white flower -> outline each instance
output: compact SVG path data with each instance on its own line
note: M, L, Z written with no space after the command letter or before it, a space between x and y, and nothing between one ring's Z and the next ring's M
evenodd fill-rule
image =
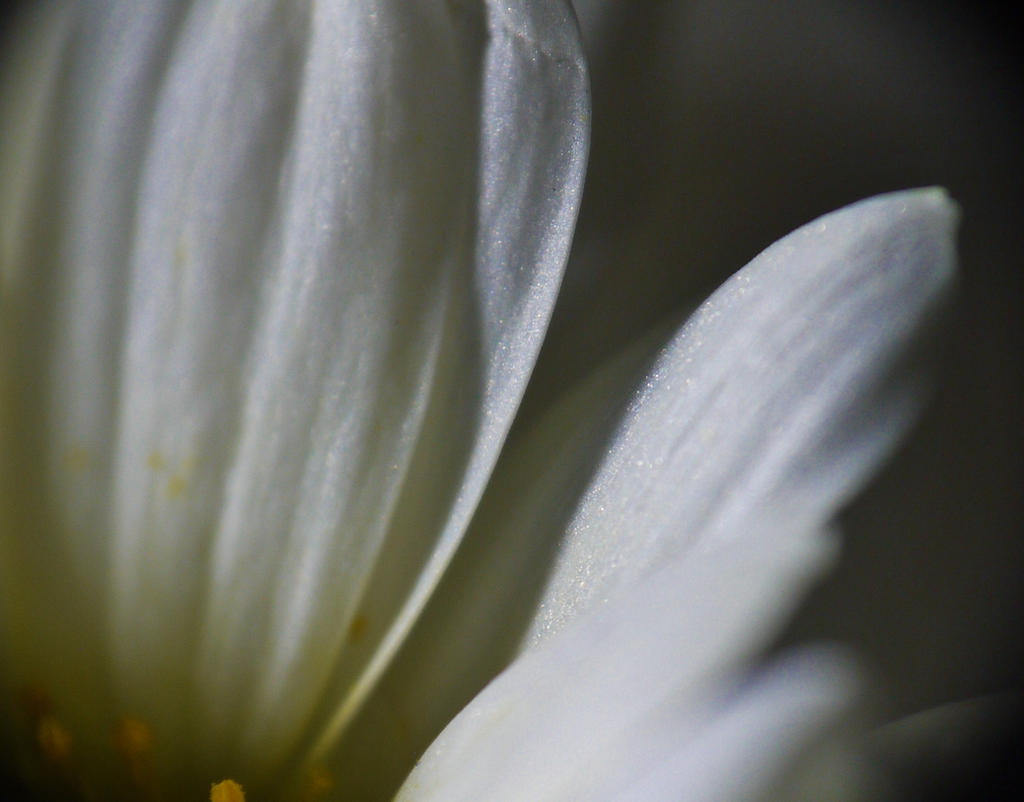
M561 2L124 2L49 10L25 40L22 70L11 72L0 190L0 642L8 753L34 791L86 797L201 798L210 781L232 776L258 798L375 798L394 790L421 750L487 680L512 663L445 728L399 793L403 799L740 798L786 783L806 746L822 746L857 687L850 662L831 651L799 654L752 672L751 664L833 549L826 524L899 435L919 396L916 374L899 361L940 297L951 273L953 208L938 189L883 196L821 219L776 244L719 290L649 363L643 342L568 396L501 452L550 317L570 242L583 176L589 115L585 73L571 10Z

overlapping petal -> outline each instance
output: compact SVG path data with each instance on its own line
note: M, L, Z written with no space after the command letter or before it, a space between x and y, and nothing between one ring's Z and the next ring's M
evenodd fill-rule
M715 293L650 362L643 347L621 358L572 394L504 458L453 571L385 686L391 702L413 721L448 715L518 652L556 639L567 622L615 603L659 567L675 561L711 568L722 549L762 554L763 586L736 568L721 570L719 593L732 600L753 592L741 617L750 628L737 633L720 668L751 658L772 637L806 584L791 575L772 575L772 549L784 552L796 532L818 543L802 558L807 577L818 575L827 559L829 543L815 535L892 446L909 421L923 389L909 359L916 335L940 308L951 278L956 210L939 190L893 194L866 201L813 222L768 249ZM723 623L719 614L671 605L662 609L696 616L702 625L686 634L684 658L678 638L653 638L665 653L637 660L650 664L670 663L679 675L716 650ZM657 626L650 618L635 616L636 627ZM427 683L434 691L428 697L416 691Z
M391 789L417 749L493 674L516 659L441 735L403 789L407 798L752 798L832 726L855 687L847 664L831 656L808 654L750 674L750 665L834 552L825 525L906 427L919 397L918 377L903 361L949 284L955 211L939 190L883 196L821 219L776 244L721 288L654 357L641 345L576 390L507 455L477 508L538 352L567 252L582 180L588 110L584 73L571 12L563 2L219 2L83 5L52 19L19 109L15 155L0 178L0 418L0 575L7 682L46 685L80 731L102 732L114 710L141 714L159 733L166 768L190 777L235 771L258 788L291 760L329 758L348 794ZM93 739L93 759L103 767L102 739Z
M923 326L931 325L947 296L955 266L954 233L958 212L940 189L881 195L816 220L771 246L714 293L681 329L652 366L572 520L540 606L542 610L530 637L539 640L613 589L631 584L663 559L684 550L700 554L730 540L760 518L818 525L828 520L891 449L912 418L925 388L913 348Z
M819 566L824 547L819 531L753 530L703 559L676 559L538 647L527 652L485 690L442 732L405 783L398 799L673 800L752 800L790 768L810 742L835 726L836 719L856 697L857 678L849 666L834 658L806 657L769 670L765 676L744 680L738 671L766 630L781 621Z
M571 238L585 159L588 108L583 66L571 11L562 3L379 2L369 3L236 2L80 5L57 32L56 64L30 138L40 168L2 193L24 225L5 228L2 310L5 475L4 570L17 575L7 598L7 622L19 661L11 680L30 675L88 709L137 711L153 724L176 767L238 769L254 782L272 772L314 725L328 742L371 689L457 545L497 457L543 336ZM67 646L58 623L73 608L91 672L61 662Z

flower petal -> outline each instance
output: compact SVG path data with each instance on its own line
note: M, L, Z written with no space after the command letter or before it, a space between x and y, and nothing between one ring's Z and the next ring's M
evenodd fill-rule
M820 219L773 246L719 290L657 355L657 334L637 344L570 393L505 453L450 571L384 682L381 697L368 707L357 730L395 733L389 754L425 748L434 727L447 720L526 645L539 643L601 599L639 582L665 560L686 558L699 563L765 518L795 527L823 525L903 431L917 390L912 373L889 372L894 360L942 296L950 278L952 207L940 192L928 191L879 197ZM371 744L351 740L338 758L351 770L387 759ZM690 640L690 654L708 647L702 640ZM760 645L775 633L755 631Z
M31 423L13 445L46 500L22 513L22 524L40 524L44 505L58 520L41 535L60 554L88 552L92 588L108 585L109 641L121 704L151 717L163 742L196 751L193 760L243 763L255 778L284 758L325 697L345 700L324 739L345 723L401 641L456 546L493 466L536 356L566 259L582 181L588 112L584 72L571 12L562 4L347 3L232 2L82 8L54 114L68 117L47 180L57 204L49 243L20 250L4 305L16 310L2 336L18 350L8 382L25 388L10 415ZM186 688L184 699L158 693L160 687ZM92 506L86 519L74 507L81 496ZM117 183L110 199L99 197L106 179ZM38 465L24 456L38 446Z
M439 736L404 785L398 799L716 799L742 799L778 774L852 700L855 676L842 661L819 655L784 664L747 684L738 670L753 648L797 600L806 581L815 574L826 551L820 532L760 529L740 533L735 541L700 560L677 558L642 582L575 620L562 633L524 654L490 685Z
M524 627L528 625L539 588L555 552L560 531L588 480L587 460L594 460L603 448L603 437L621 416L623 395L638 382L652 343L643 342L584 383L533 427L524 441L508 444L467 534L435 594L382 680L330 757L330 769L355 798L389 798L405 778L411 766L441 730L515 655Z
M721 545L762 516L817 526L827 521L861 484L909 424L921 393L919 370L904 361L916 335L948 291L955 258L952 233L957 213L941 189L890 194L864 201L810 223L769 248L715 292L678 333L653 366L569 526L569 534L544 593L530 639L542 640L594 601L636 581L666 557L684 551L702 553Z
M34 87L31 96L6 95L5 119L16 119L22 131L5 131L3 152L20 170L0 173L0 260L0 448L0 544L10 651L4 667L9 681L63 689L60 713L85 729L106 727L112 705L103 654L106 638L103 599L109 579L107 563L121 350L138 177L151 124L155 90L184 5L170 1L145 4L52 4L34 10L24 32L29 60L10 74L10 88ZM68 654L75 654L76 666L68 667Z

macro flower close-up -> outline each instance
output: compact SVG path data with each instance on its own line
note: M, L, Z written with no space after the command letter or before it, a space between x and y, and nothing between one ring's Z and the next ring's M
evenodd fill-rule
M590 139L601 145L601 55L611 5L550 0L107 1L24 8L5 50L0 81L0 773L5 797L27 800L525 800L714 800L887 798L895 790L866 749L879 712L859 649L830 638L778 639L842 552L838 516L893 453L929 400L932 339L948 311L957 263L958 203L929 180L856 196L807 216L709 294L643 315L620 314L607 275L633 289L634 252L670 242L672 203L662 203L621 225L585 224L618 207L619 179Z

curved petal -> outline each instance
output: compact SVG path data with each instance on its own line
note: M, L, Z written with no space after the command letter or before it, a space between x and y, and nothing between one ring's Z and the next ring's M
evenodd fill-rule
M921 327L929 321L948 290L955 260L953 238L957 211L940 189L889 194L859 203L812 222L770 247L720 288L696 312L656 360L578 508L543 596L530 639L541 640L595 601L636 580L668 556L685 551L699 553L714 549L762 517L820 526L854 493L905 430L921 397L921 375L907 356Z
M19 121L21 137L6 129L2 152L22 169L0 173L0 238L0 454L0 550L9 655L3 668L9 682L62 688L62 715L86 729L105 728L112 702L106 680L104 596L108 579L106 542L110 531L112 479L129 254L141 164L152 123L154 94L185 5L170 1L147 4L53 4L35 10L24 31L32 56L24 75L14 71L9 77L12 88L39 86L34 98L10 96L3 118ZM68 654L76 655L76 667L69 670Z
M81 5L43 132L59 125L61 139L47 144L48 239L25 233L3 295L5 386L20 387L5 412L5 454L14 454L20 485L41 488L19 505L9 542L38 530L37 550L60 559L54 582L79 585L56 596L79 598L105 628L119 704L149 718L175 760L240 767L255 782L287 756L325 698L340 700L338 716L321 724L324 744L344 725L404 636L459 541L500 449L543 336L571 238L585 161L588 106L584 73L572 14L563 3L373 2L225 2ZM62 649L51 644L47 655L59 686ZM31 601L44 608L56 597L47 585Z
M558 537L571 512L572 500L581 495L590 477L585 467L603 451L604 437L621 417L623 398L644 374L642 368L654 346L653 340L639 344L575 390L530 430L525 442L509 441L468 533L436 592L382 681L328 760L332 771L355 798L389 798L439 731L510 661L529 622L541 582L557 548Z
M918 712L889 723L871 734L871 756L891 774L907 799L927 799L960 800L996 796L1013 787L1020 789L1020 778L1015 755L1019 755L1021 740L1021 723L1024 719L1024 697L1017 690L952 702Z
M404 785L398 799L612 799L745 798L773 776L852 699L853 674L839 662L817 657L780 668L746 687L738 672L796 601L828 550L820 532L764 528L740 533L735 541L702 559L676 559L634 587L580 617L557 636L522 655L458 715L433 744Z
M897 439L907 421L917 389L912 372L893 370L893 361L942 296L950 278L952 207L940 192L928 191L887 196L858 204L814 222L773 246L719 290L658 354L654 336L632 348L581 385L504 454L466 540L430 607L386 678L380 697L365 710L366 729L392 733L393 752L418 751L432 738L431 726L448 720L526 644L537 644L598 601L639 582L665 560L686 557L698 563L763 519L781 520L794 527L823 525ZM378 751L352 738L339 758L346 766L373 765L383 760Z
M332 683L345 691L345 702L326 723L311 751L311 760L329 749L403 641L456 550L493 469L532 368L550 316L571 241L583 183L588 143L590 110L586 71L573 12L564 0L504 2L489 0L483 4L488 39L483 53L479 195L475 229L472 301L480 322L479 382L473 387L470 369L450 377L447 392L428 412L432 432L419 447L406 485L411 489L398 511L363 607L366 620L387 612L396 588L412 587L405 605L356 685L345 689L346 676L336 674ZM434 520L437 509L445 516L429 555L417 559L417 542L422 550L424 525ZM464 459L457 455L453 433L469 430L474 452ZM443 494L446 473L457 477L458 491ZM463 340L470 332L461 328L454 336Z

